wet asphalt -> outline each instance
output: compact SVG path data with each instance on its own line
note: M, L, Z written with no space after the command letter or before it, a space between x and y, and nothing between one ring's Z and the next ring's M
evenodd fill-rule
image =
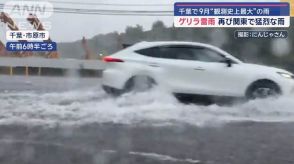
M290 164L294 163L294 123L276 123L241 122L237 123L230 123L217 126L204 126L200 127L184 124L180 124L161 126L156 126L145 124L136 124L128 125L109 123L100 124L96 123L80 125L73 125L69 126L56 124L48 126L42 126L26 124L4 124L0 125L0 163L3 164L107 164L152 164L156 163L163 164L177 163L184 164L194 163L213 164ZM29 78L1 76L0 80L1 92L25 90L33 90L41 92L45 92L55 90L67 90L77 87L86 87L99 84L99 79L91 78L87 79L83 79L83 83L77 83L74 85L69 85L58 78L48 78L51 85L47 85L41 77ZM66 80L73 82L75 78Z

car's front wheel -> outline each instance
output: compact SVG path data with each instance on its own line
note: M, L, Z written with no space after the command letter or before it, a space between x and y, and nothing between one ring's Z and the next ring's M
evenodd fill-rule
M260 80L262 81L258 81L252 84L247 91L246 95L247 99L251 99L249 100L256 99L263 99L265 98L279 96L281 93L281 91L278 85L275 83L271 81L267 80Z

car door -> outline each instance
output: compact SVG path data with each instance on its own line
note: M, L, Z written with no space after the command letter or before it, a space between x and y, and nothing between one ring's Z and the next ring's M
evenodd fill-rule
M242 76L242 68L236 63L232 60L233 64L233 67L228 67L225 61L225 55L211 49L204 47L199 46L181 45L174 45L172 46L165 46L161 47L162 66L166 69L165 75L168 80L169 84L174 88L175 92L191 93L198 94L210 95L233 96L239 96L243 94L239 89L246 77Z
M178 55L178 60L186 60L187 66L192 70L190 75L188 75L192 77L187 78L189 84L192 90L197 93L201 94L210 95L233 96L241 96L243 91L240 91L240 86L243 86L243 84L246 80L246 76L242 76L242 72L247 71L242 69L242 67L231 59L233 65L229 68L225 61L226 59L225 54L221 54L221 53L214 50L206 47L196 46L192 46L183 48L191 50L191 58L185 58L181 55Z
M169 86L169 88L171 88L173 92L178 93L198 93L203 87L200 83L196 85L195 78L194 79L195 72L194 68L197 68L196 64L195 66L195 61L189 60L187 59L192 57L191 51L185 47L181 45L169 45L167 46L163 46L159 47L160 57L161 57L159 61L164 70L162 76L164 79L165 85Z

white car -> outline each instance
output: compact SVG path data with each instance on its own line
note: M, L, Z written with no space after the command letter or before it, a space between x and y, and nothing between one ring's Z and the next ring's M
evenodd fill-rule
M103 72L102 84L106 92L111 93L123 93L133 90L137 91L148 89L155 84L174 94L202 95L211 96L240 97L245 97L249 99L262 98L283 94L289 94L294 92L294 78L293 74L285 70L272 67L244 63L238 59L224 51L211 45L193 42L177 42L169 41L167 42L141 42L126 48L110 56L106 56L103 60L107 63L106 68Z

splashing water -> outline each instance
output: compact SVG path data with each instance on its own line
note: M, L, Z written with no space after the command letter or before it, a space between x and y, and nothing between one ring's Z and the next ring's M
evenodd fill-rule
M18 124L41 125L79 125L93 123L107 123L130 124L140 124L163 125L177 124L181 123L199 126L208 125L217 125L222 123L248 121L265 122L290 122L294 121L294 104L293 97L282 97L277 99L259 100L252 101L242 104L228 107L213 105L208 106L190 105L180 103L172 96L158 89L142 93L131 93L115 98L109 96L104 93L100 87L98 88L90 88L86 90L79 90L59 92L43 93L30 92L26 91L18 92L4 92L0 93L0 124Z

